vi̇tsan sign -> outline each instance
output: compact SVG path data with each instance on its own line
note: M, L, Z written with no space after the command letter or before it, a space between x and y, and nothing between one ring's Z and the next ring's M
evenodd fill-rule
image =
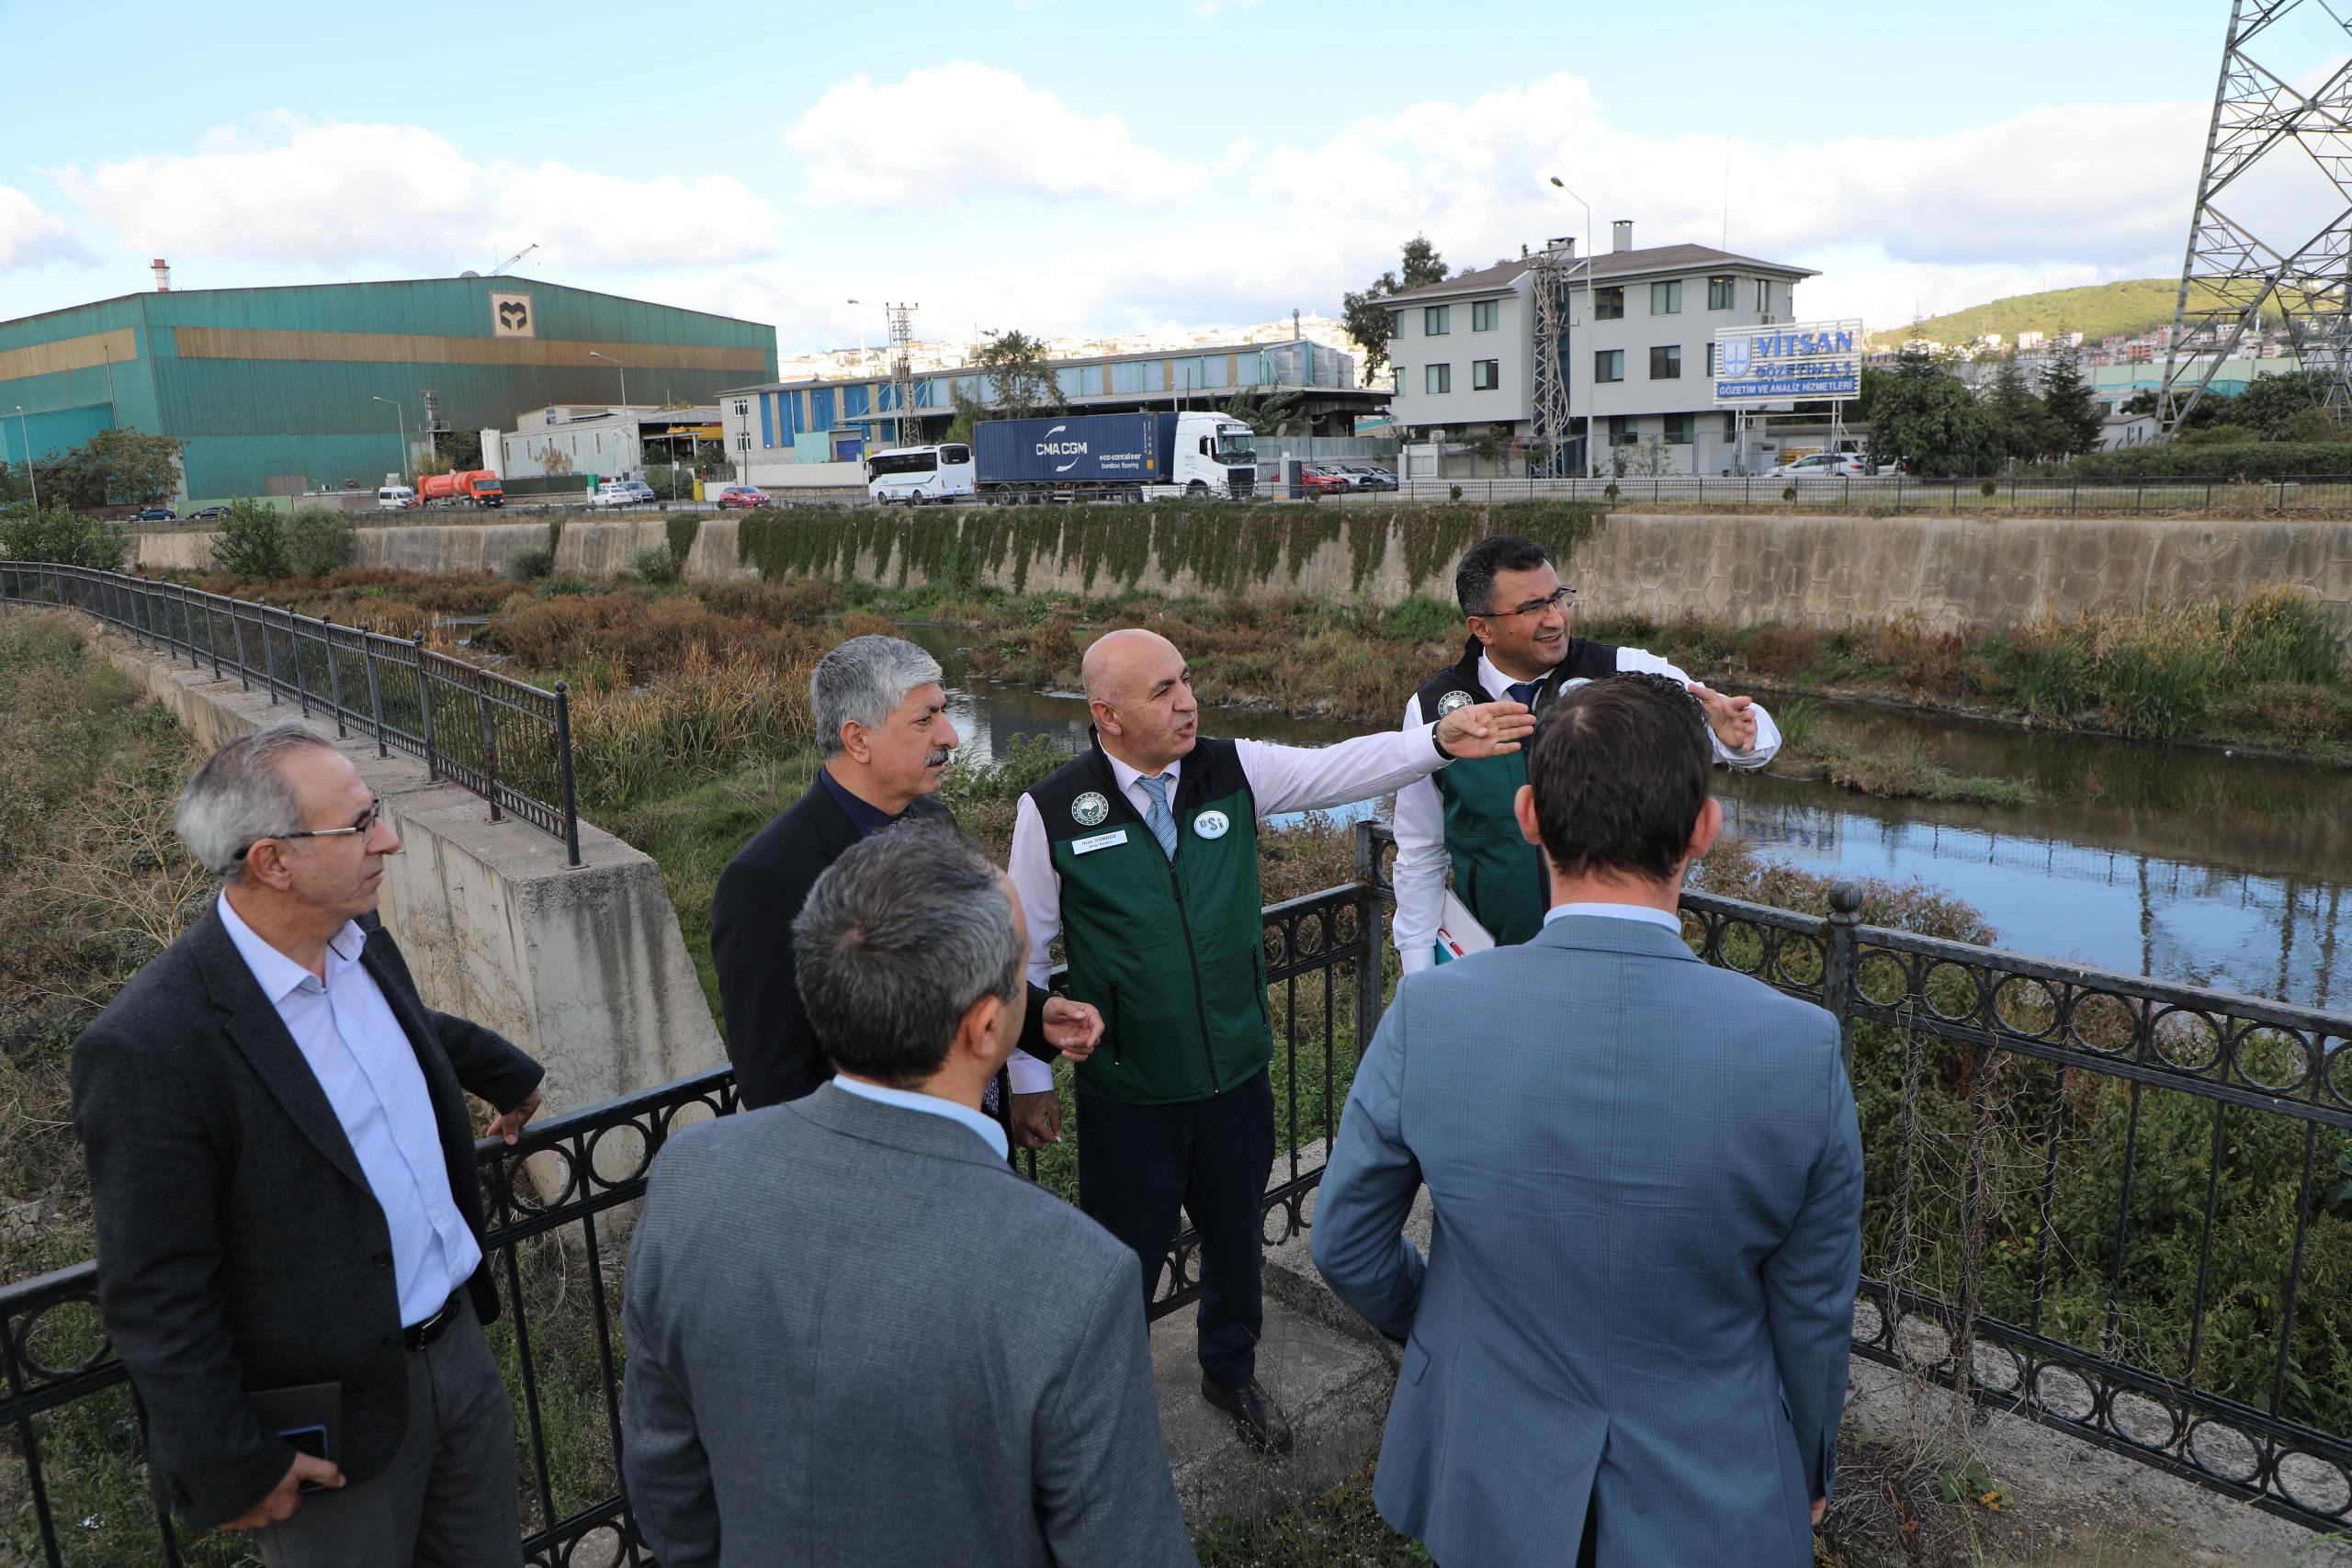
M1852 399L1860 396L1863 331L1860 320L1721 329L1716 335L1713 400L1720 405L1805 399L1825 400Z

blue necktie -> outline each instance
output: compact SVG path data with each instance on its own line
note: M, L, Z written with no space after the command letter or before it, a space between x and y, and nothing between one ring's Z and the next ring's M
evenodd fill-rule
M1157 776L1139 776L1137 782L1150 797L1151 804L1146 817L1146 823L1159 842L1166 855L1172 860L1177 845L1177 827L1168 806L1167 791L1173 775L1164 773Z
M1535 681L1510 683L1507 689L1509 698L1528 706L1532 710L1534 705L1534 697L1543 682Z

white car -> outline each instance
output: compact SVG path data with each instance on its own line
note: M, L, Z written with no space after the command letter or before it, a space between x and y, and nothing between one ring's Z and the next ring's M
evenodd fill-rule
M590 504L598 508L615 508L632 507L641 504L639 498L634 493L628 481L602 481L598 486Z
M1769 478L1793 478L1867 477L1869 471L1868 463L1860 455L1849 453L1816 453L1772 468L1763 476Z

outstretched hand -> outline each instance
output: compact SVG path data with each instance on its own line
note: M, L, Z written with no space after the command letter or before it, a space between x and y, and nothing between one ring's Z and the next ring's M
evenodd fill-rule
M1519 750L1521 742L1535 729L1535 718L1526 705L1510 700L1462 706L1438 719L1434 739L1450 755L1463 760L1510 754Z
M1727 696L1698 682L1690 682L1688 688L1705 712L1709 727L1726 749L1735 752L1749 752L1756 745L1758 729L1752 699L1747 696Z

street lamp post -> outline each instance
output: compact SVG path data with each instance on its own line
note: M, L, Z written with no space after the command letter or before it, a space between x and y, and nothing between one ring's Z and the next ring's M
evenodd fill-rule
M405 436L404 408L398 401L371 394L371 400L386 403L394 408L398 423L400 452L399 470L402 482L406 482L406 477L410 455L410 451Z
M28 482L31 490L31 503L34 513L40 512L37 478L29 439L28 418L21 405L16 405L14 411L20 420L20 435L24 446Z
M613 357L595 351L589 351L589 357L601 359L615 366L619 374L619 380L621 401L624 410L628 406L626 389L626 366Z
M1586 222L1584 269L1587 299L1586 322L1589 326L1595 321L1593 271L1596 259L1593 250L1593 220L1589 204L1569 188L1556 175L1550 178L1550 183L1584 209ZM1595 477L1599 472L1594 442L1595 417L1589 394L1587 399L1586 434L1587 477ZM1587 386L1587 377L1578 375L1571 383L1572 388Z

